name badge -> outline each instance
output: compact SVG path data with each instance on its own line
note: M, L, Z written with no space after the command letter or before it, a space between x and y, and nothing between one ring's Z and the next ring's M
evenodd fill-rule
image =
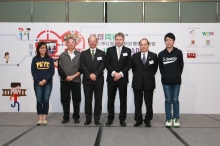
M122 56L128 56L127 52L122 54L124 55Z
M97 60L102 60L102 57L97 57Z
M154 61L152 59L150 62L149 60L149 64L154 64Z

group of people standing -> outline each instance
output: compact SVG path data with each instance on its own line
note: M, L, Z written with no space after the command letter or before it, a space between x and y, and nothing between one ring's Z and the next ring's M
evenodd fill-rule
M139 43L140 48L140 52L136 53L131 56L131 49L124 46L125 35L120 32L115 35L115 46L108 48L106 54L97 48L98 40L96 36L90 36L88 39L89 49L86 50L80 53L75 49L76 43L76 39L72 37L67 37L66 40L67 50L60 54L58 65L58 73L60 77L60 89L61 101L64 113L62 123L65 124L69 122L70 118L70 102L72 97L73 105L73 113L72 117L75 124L80 123L81 82L81 74L83 74L82 81L85 98L85 110L86 120L84 125L90 125L92 121L92 106L93 94L95 99L94 116L94 121L95 125L100 125L100 118L102 111L102 100L104 80L104 69L107 68L107 91L108 99L107 106L108 114L106 126L112 125L115 117L115 100L117 88L119 92L120 106L119 120L122 127L126 127L127 103L127 95L128 73L130 69L132 69L133 75L132 86L134 94L135 116L134 114L135 127L140 126L144 122L147 127L151 127L151 121L153 117L153 110L152 106L153 98L153 94L155 87L155 75L159 65L165 97L165 105L166 121L165 125L170 128L173 124L175 128L180 126L179 119L179 100L178 100L181 81L181 76L184 65L182 51L174 47L175 38L174 34L170 33L166 34L164 38L166 48L157 55L149 50L149 41L145 38L141 39ZM46 117L48 113L49 99L52 87L52 78L54 74L54 66L53 59L48 56L47 46L45 42L40 42L37 47L36 54L32 61L31 69L34 80L34 88L37 99L37 111L39 118L37 124L47 124ZM142 109L143 97L146 105L146 111L145 118L142 117ZM172 112L172 104L173 106L173 115Z

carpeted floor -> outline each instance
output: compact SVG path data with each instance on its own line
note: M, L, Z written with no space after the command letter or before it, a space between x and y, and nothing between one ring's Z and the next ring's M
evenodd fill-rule
M191 146L220 146L220 115L189 114L181 114L180 120L181 128L171 128L169 129L165 127L165 114L154 114L153 120L151 122L152 127L148 128L144 125L137 127L133 126L135 122L133 118L134 114L128 114L126 120L127 126L122 128L119 124L118 115L116 113L114 122L112 126L106 127L105 125L107 114L103 112L101 119L101 125L97 126L92 123L88 126L84 126L85 116L82 112L79 124L74 124L72 118L68 124L61 124L63 113L50 113L48 116L48 125L42 125L38 126L36 125L37 119L36 113L0 113L0 145L7 146L5 145L16 146L137 146L184 146L182 145Z

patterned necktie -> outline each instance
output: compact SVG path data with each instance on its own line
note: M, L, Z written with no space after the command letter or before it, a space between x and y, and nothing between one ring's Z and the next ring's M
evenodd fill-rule
M118 54L117 52L118 59L119 61L121 53L121 49L119 47L118 50Z
M92 61L94 61L94 57L95 53L94 55L94 50L92 50L92 55L91 53L92 57Z
M145 66L145 64L146 60L145 55L144 53L143 56L142 61Z

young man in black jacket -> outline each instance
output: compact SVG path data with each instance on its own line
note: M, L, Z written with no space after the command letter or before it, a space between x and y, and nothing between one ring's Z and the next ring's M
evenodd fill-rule
M158 56L158 60L160 71L162 77L161 79L165 96L165 103L166 123L166 127L171 127L173 122L175 128L180 126L179 119L179 100L178 100L181 82L181 76L183 69L184 66L183 57L182 51L174 47L175 38L174 34L170 33L169 33L165 35L164 39L166 46L164 50L160 52ZM171 113L171 104L173 104L173 116Z

